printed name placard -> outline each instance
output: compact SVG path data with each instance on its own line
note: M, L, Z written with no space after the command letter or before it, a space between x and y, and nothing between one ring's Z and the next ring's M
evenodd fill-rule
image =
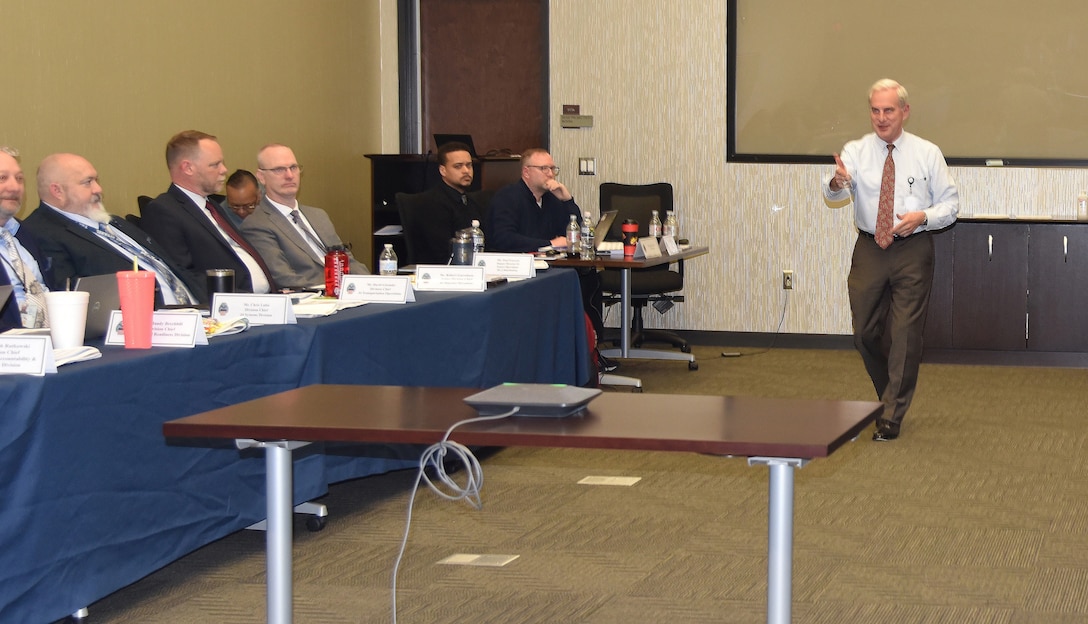
M647 237L645 238L640 238L637 245L635 256L637 258L645 258L649 259L661 257L662 252L657 239L653 237Z
M418 265L416 269L415 289L423 291L451 291L482 292L487 289L484 268L475 266L433 265Z
M510 280L531 278L535 276L535 257L530 254L480 252L475 254L473 264L484 269L486 277L504 277Z
M213 318L220 321L245 317L253 325L297 324L289 295L281 294L215 293L212 301L211 312Z
M340 301L347 301L373 303L390 303L401 304L415 301L413 290L408 276L354 275L344 275L339 297Z
M0 374L26 374L38 376L42 376L47 373L56 373L57 369L54 358L51 337L47 335L6 335L0 336Z
M679 247L675 240L673 236L663 236L661 239L661 242L664 246L666 252L669 256L680 252Z
M153 347L184 347L191 348L197 345L208 345L208 340L204 328L203 319L198 311L155 311L152 318L152 339L151 343ZM121 310L113 310L111 314L107 334L104 341L106 345L124 346L123 319Z

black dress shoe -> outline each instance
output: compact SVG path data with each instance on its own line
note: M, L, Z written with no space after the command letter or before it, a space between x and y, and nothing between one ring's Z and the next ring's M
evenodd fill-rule
M899 432L888 429L882 429L878 428L874 433L872 439L879 442L896 440L899 436Z

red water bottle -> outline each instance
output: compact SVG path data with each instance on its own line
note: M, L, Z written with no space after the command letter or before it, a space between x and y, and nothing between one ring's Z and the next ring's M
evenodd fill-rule
M325 258L325 295L331 297L339 297L341 287L343 280L343 275L350 272L349 257L344 246L333 246L328 248Z

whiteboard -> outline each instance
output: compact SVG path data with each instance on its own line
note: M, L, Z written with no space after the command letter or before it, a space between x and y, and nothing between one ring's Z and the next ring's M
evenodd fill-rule
M840 151L844 143L870 131L867 96L869 87L879 78L893 78L908 88L911 115L905 129L939 145L951 165L1088 166L1088 2L1056 0L969 2L949 0L918 0L908 3L883 4L853 0L814 2L799 0L729 0L729 160L741 162L831 162L830 154Z

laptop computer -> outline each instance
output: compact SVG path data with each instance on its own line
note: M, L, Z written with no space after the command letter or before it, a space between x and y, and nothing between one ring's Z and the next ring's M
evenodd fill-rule
M120 309L120 300L116 273L102 275L79 277L76 282L74 290L89 292L89 297L85 335L85 340L96 340L106 335L108 328L111 311Z
M452 142L459 142L465 144L469 149L470 156L477 159L477 155L471 135L467 134L446 134L436 133L433 135L436 145L436 149L441 148L444 144Z

